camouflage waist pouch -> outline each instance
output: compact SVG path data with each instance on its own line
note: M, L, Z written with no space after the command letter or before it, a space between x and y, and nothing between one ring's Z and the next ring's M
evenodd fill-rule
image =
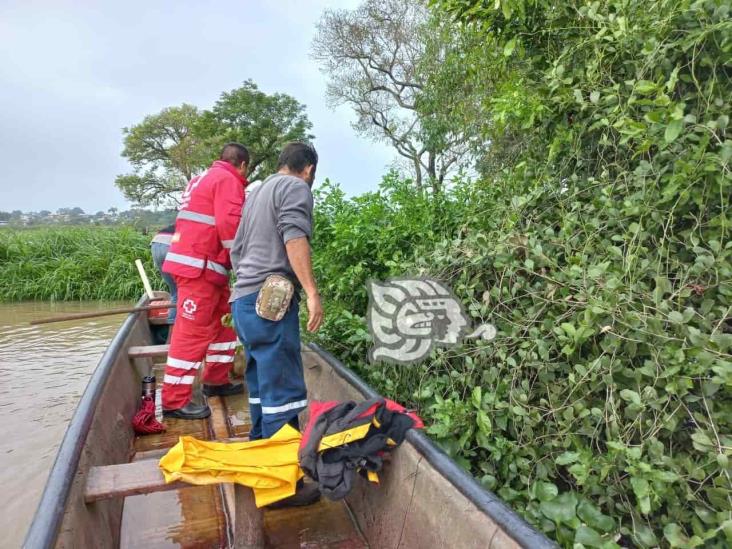
M258 316L271 321L278 321L282 319L287 311L294 293L294 285L287 277L277 274L273 274L268 276L258 294L255 309Z

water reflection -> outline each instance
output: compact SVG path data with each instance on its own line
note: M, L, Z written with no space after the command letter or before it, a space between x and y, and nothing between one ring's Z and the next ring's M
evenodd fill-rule
M34 326L28 324L31 320L67 313L100 310L131 304L122 302L98 302L48 303L26 303L0 304L0 415L0 484L4 489L4 500L13 504L4 506L0 517L0 531L4 532L3 546L16 547L21 544L41 494L47 476L68 423L99 359L124 319L121 315Z

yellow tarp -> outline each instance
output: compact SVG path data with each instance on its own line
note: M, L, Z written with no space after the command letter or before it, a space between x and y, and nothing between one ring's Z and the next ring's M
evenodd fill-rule
M177 444L160 460L159 465L165 477L166 483L182 481L198 485L232 482L253 488L257 507L265 506L295 494L297 481L304 476L298 464L298 450L301 438L301 433L287 424L269 439L238 443L226 443L202 441L190 436L182 436Z

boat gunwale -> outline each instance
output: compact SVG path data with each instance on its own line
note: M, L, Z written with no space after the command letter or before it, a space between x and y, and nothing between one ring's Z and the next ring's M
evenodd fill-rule
M40 500L23 544L24 548L49 548L55 545L84 446L90 430L96 409L99 403L118 356L142 313L128 315L100 359L91 377L68 426L49 474ZM494 494L481 486L474 478L461 468L438 446L421 431L409 430L406 438L432 467L521 546L541 549L557 548L556 544L536 530ZM306 346L321 357L339 376L356 389L366 398L375 398L381 396L354 372L347 367L331 354L315 343L310 343ZM136 307L144 305L149 299L145 295L137 302Z
M520 545L534 549L554 549L559 546L534 528L494 494L483 487L468 473L463 469L426 435L418 430L412 429L407 432L406 438L434 469L454 486L462 494L506 533L510 537ZM355 388L366 398L383 398L354 372L317 344L310 342L307 347L318 354L338 375Z
M67 428L46 481L43 492L22 547L32 549L53 547L56 542L83 450L91 427L95 412L119 354L123 349L129 336L142 313L138 312L128 315L100 359L81 397ZM136 307L144 306L148 299L146 295L138 300Z

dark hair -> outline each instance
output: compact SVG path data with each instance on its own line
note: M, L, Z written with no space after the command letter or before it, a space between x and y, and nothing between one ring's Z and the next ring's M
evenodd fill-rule
M224 145L220 155L220 160L229 162L229 163L238 168L243 163L249 164L250 160L249 152L245 146L241 144L233 142L231 142Z
M293 172L297 173L301 173L306 167L311 165L317 168L318 156L316 150L312 145L302 142L291 142L285 146L279 156L277 167L278 170L284 167L286 167Z

